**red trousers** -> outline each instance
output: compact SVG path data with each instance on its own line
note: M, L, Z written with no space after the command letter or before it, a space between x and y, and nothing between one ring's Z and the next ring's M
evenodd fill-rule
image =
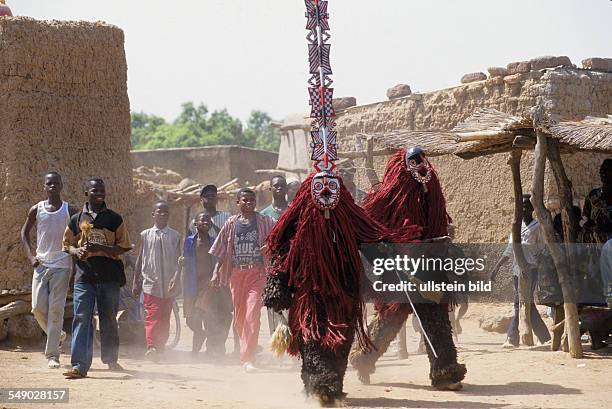
M145 320L145 337L148 348L153 347L159 350L164 349L169 337L170 318L173 306L174 298L160 298L146 293L144 294Z
M258 339L260 328L260 319L262 304L262 293L266 281L265 272L263 266L257 266L250 269L233 269L230 278L230 287L234 309L234 325L240 340L240 357L242 363L255 361L256 350L258 343Z

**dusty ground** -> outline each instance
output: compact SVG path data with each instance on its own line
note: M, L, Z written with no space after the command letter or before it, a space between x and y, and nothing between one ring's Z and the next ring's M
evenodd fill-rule
M612 351L593 353L585 344L586 356L584 360L572 360L561 352L550 352L544 347L501 350L504 335L485 332L478 328L478 316L509 309L505 306L476 305L469 311L459 343L460 357L469 366L464 390L458 393L434 391L429 385L427 357L415 354L417 341L411 328L408 332L410 358L398 361L391 352L381 360L369 386L360 385L353 370L348 371L345 380L345 390L349 395L346 406L372 408L382 407L403 408L600 408L609 407L612 396L610 389ZM281 367L266 350L259 357L260 374L244 374L237 363L230 361L222 365L193 360L188 352L191 333L185 327L179 347L169 355L164 363L144 362L141 351L123 348L120 359L127 371L121 373L108 371L96 357L88 379L65 381L59 371L48 369L39 348L16 350L6 345L0 347L0 387L69 387L70 403L57 405L61 408L128 408L132 409L169 408L316 408L312 402L305 402L301 392L302 387L297 366L292 368L288 361ZM0 408L46 407L41 404L0 404ZM259 344L267 346L267 324L262 313L262 337ZM62 364L69 363L69 357L62 355Z

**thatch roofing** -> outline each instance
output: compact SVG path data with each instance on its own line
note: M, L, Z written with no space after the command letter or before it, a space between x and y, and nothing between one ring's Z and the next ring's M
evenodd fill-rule
M396 149L418 145L430 156L453 154L465 159L518 149L532 149L535 144L533 124L530 118L513 116L493 109L479 109L471 116L451 130L414 130L402 129L375 135L375 139L386 148ZM588 117L581 121L550 124L541 130L560 140L562 152L572 152L583 150L612 153L612 115L602 118Z
M478 109L473 115L457 125L450 131L456 135L456 140L461 142L468 141L494 139L511 136L521 129L528 129L532 127L532 122L528 118L512 116L496 110L488 108Z
M431 130L427 131L409 130L398 130L383 134L375 135L376 140L381 141L385 148L394 149L400 149L409 146L419 146L425 151L428 156L437 156L455 154L462 157L471 152L492 151L498 151L507 147L511 147L513 136L504 134L495 139L483 140L476 140L464 142L457 142L455 134L446 130Z
M551 136L557 139L562 143L579 149L607 153L612 153L612 114L605 117L587 117L581 121L569 121L561 122L548 126Z

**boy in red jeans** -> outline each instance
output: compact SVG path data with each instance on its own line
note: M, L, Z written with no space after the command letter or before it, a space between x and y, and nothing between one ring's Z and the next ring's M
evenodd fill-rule
M229 218L222 228L213 245L210 252L218 260L215 266L211 280L211 285L217 287L222 283L230 287L234 309L234 324L240 340L240 358L246 372L255 372L254 364L260 326L260 316L262 305L262 294L266 279L264 264L265 260L262 248L268 235L274 226L274 219L256 212L256 195L251 189L241 189L238 194L237 201L240 213Z
M132 290L134 297L139 297L142 290L144 292L145 322L145 334L147 345L147 357L152 360L158 359L158 355L163 351L169 336L170 318L175 297L180 286L178 275L178 260L180 256L181 238L179 233L168 226L169 208L167 202L161 201L154 204L152 215L154 222L154 226L142 231Z

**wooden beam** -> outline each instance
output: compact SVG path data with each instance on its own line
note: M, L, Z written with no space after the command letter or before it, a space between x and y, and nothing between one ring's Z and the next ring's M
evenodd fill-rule
M369 156L367 150L363 151L356 151L338 152L338 157L352 159L365 159ZM397 151L397 149L389 148L374 150L372 152L372 156L385 156L393 154Z
M5 305L10 303L14 301L21 300L28 302L31 302L31 293L22 293L20 294L4 294L0 295L0 305Z
M217 188L218 191L222 191L229 187L230 186L237 184L239 184L239 178L235 178Z
M288 172L291 173L298 173L302 174L305 173L309 173L310 171L306 169L296 168L298 169L292 169L280 168L281 167L274 169L261 169L255 170L255 173L264 174L280 174Z
M536 141L535 137L531 136L521 135L517 135L514 139L513 144L512 144L514 148L529 149L534 149L536 142Z

